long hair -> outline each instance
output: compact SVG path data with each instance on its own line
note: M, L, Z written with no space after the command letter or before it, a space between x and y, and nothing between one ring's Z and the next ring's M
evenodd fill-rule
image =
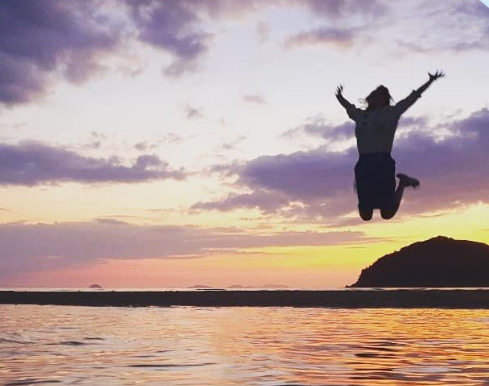
M373 101L379 94L385 97L385 101L387 106L389 106L391 101L393 99L390 94L388 88L382 85L380 85L368 95L365 99L365 100L367 104L367 109L369 109L373 107L371 105Z

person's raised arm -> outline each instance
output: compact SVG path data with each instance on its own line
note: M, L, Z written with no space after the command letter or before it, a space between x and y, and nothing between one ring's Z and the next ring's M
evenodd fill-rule
M409 107L413 105L426 89L436 80L441 77L443 77L446 75L441 71L436 71L434 74L428 73L430 79L426 82L416 90L415 90L406 98L397 103L395 107L398 111L400 115L406 111Z
M358 109L345 98L344 98L342 94L343 88L342 84L337 87L336 93L336 97L339 102L345 109L349 117L354 120Z
M428 73L429 77L429 80L416 90L417 93L421 94L436 80L441 77L443 77L446 75L441 71L436 71L435 74L432 74Z

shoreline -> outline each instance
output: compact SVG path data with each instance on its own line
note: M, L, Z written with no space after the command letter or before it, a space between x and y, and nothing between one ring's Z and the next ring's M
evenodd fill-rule
M47 291L0 291L0 304L60 305L71 306L126 307L143 307L156 306L160 307L183 306L206 307L294 307L303 308L307 307L340 308L448 308L471 309L489 309L489 289L452 289L448 290L438 289L397 289L372 291L356 290L343 291L333 290L318 291L300 290L260 290L244 291L238 290L212 291L140 291L136 292L126 291L96 291L92 292L76 291L51 292Z

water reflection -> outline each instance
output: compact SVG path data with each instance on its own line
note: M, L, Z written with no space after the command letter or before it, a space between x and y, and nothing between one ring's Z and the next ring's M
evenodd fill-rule
M489 310L393 309L363 309L359 310L276 308L101 308L46 306L0 306L0 376L5 385L21 385L45 383L80 384L160 384L197 385L286 384L369 385L404 384L436 385L489 384Z

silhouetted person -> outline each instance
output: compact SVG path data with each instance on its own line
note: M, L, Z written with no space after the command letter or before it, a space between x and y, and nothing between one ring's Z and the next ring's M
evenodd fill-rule
M381 85L369 94L366 99L367 106L365 110L359 109L345 99L342 94L343 86L337 86L336 96L341 105L345 108L348 115L356 124L355 133L359 155L359 159L355 167L355 179L358 198L358 206L360 217L366 221L371 220L374 209L380 209L382 219L390 219L395 216L401 202L404 188L409 187L417 188L420 184L417 179L401 173L397 174L399 181L396 188L395 162L390 155L398 122L402 114L421 97L422 93L437 79L444 76L443 72L438 71L434 74L428 73L430 79L419 88L415 90L406 98L393 106L390 105L391 97L387 88Z

